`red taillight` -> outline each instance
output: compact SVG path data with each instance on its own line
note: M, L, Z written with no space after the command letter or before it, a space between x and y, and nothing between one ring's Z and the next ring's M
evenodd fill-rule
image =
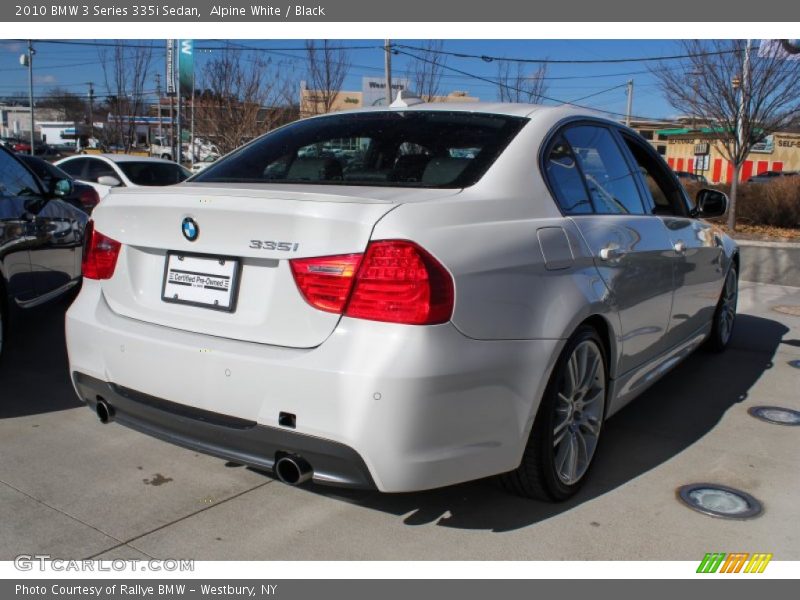
M352 282L362 256L361 254L344 255L298 259L292 259L290 263L295 280L300 290L308 303L321 310L340 314L343 310L351 289Z
M85 278L98 280L112 278L121 246L120 243L95 230L93 221L88 221L85 231L84 249L82 259L82 273Z
M362 258L361 254L291 260L292 269L299 288L308 302L318 308L356 318L397 323L427 325L447 322L451 317L454 303L454 286L450 274L433 256L413 242L400 240L371 242Z

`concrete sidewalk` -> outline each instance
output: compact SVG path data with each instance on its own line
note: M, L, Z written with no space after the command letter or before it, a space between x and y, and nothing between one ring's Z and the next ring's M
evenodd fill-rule
M742 282L738 322L732 347L722 356L699 352L607 423L595 468L582 494L567 504L551 505L508 496L491 479L424 493L389 495L317 487L289 488L262 474L146 437L118 425L101 426L94 415L76 400L68 379L63 337L63 304L43 307L17 321L0 378L0 561L22 554L46 553L59 558L158 558L306 560L431 559L618 559L699 560L706 551L771 551L777 560L800 560L800 529L797 525L800 472L797 465L800 429L766 424L749 417L747 407L770 403L800 410L800 371L787 364L800 356L800 318L772 310L772 306L800 306L800 289ZM679 485L700 481L716 482L743 489L763 501L766 513L754 520L740 522L714 519L689 510L674 499Z

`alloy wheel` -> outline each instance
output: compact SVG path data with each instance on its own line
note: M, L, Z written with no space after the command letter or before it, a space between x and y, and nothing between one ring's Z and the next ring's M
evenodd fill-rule
M585 340L575 347L566 364L565 372L557 393L553 434L554 464L556 474L561 482L567 485L573 485L582 478L590 466L598 441L603 419L606 390L606 377L602 351L593 340Z
M731 269L726 278L718 312L718 329L721 343L724 345L728 342L732 332L735 319L738 296L738 291L736 271Z

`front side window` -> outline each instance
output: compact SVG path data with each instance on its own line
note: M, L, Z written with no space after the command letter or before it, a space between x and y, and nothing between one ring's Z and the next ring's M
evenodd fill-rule
M639 168L643 181L646 194L651 198L652 214L667 216L683 216L687 214L685 201L681 190L669 173L667 167L640 144L633 140L623 137ZM690 174L693 179L697 177Z
M12 197L23 196L36 196L42 194L39 186L34 177L23 165L7 152L0 150L0 196Z
M95 159L90 159L88 171L86 176L89 181L96 182L101 176L110 176L118 179L118 175L110 165L101 160Z
M232 153L198 174L192 181L222 183L264 183L449 188L467 187L478 181L528 120L524 118L501 115L438 111L377 111L365 113L338 114L299 121L279 129Z
M86 165L89 159L80 158L82 159L68 160L58 166L66 173L75 178L82 178L85 165Z
M587 125L569 127L564 134L581 167L596 214L644 214L644 208L637 187L635 178L620 148L610 130L603 126Z

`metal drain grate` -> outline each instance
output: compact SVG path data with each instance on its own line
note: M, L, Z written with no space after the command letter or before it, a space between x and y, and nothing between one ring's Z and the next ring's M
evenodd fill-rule
M759 516L763 511L763 505L752 496L742 491L722 485L707 483L696 483L680 487L677 491L678 498L690 508L707 515L721 518L734 519L749 519Z
M800 426L800 411L774 406L756 406L748 409L748 413L752 416L763 421L774 424L789 426Z
M773 310L780 313L800 317L800 305L777 305L771 308Z

